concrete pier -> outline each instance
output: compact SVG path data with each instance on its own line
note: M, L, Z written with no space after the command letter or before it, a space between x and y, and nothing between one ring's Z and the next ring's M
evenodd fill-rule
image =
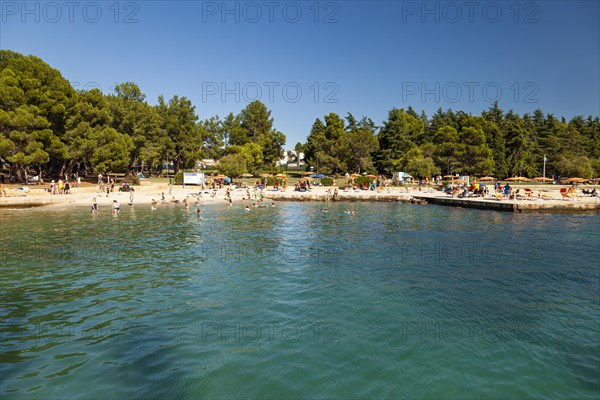
M494 198L489 198L485 199L479 198L460 198L444 197L439 195L435 196L415 195L414 198L425 200L429 203L438 205L480 209L510 212L548 212L557 213L561 212L570 213L600 213L600 198L587 198L576 200L512 200L506 199L498 200Z

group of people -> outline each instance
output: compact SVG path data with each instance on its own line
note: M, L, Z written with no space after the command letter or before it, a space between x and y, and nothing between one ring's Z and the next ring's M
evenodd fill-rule
M67 194L69 194L71 189L72 183L68 180L62 181L64 180L60 179L56 183L55 180L51 180L49 191L52 195ZM74 186L74 181L73 184Z
M120 203L115 199L112 204L112 212L117 215L120 211ZM98 202L96 197L95 196L92 200L92 205L91 210L93 214L97 213L98 211Z

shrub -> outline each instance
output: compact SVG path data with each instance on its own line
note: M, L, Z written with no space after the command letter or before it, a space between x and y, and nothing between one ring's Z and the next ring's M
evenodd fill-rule
M125 177L124 177L122 181L132 186L135 185L140 185L140 180L138 176L136 175L129 175Z
M274 186L275 181L276 182L280 185L282 185L282 182L285 180L281 178L268 177L265 179L266 178L261 179L262 182L265 182L266 179L266 184L268 186Z
M374 179L361 176L360 177L356 177L353 182L359 186L363 186L362 185L364 181L369 186Z
M321 182L323 186L332 186L334 182L333 183L333 178L329 177L326 177L321 179Z
M173 183L176 185L183 185L183 171L181 171L176 174L175 174Z

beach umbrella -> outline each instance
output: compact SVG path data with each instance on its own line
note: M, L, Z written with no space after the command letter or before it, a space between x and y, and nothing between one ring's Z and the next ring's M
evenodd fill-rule
M454 175L446 175L444 176L443 177L443 178L448 179L456 179L458 178Z
M273 174L264 173L259 176L261 177L271 177L272 175Z
M244 173L240 175L240 177L244 177L245 178L254 176L250 173Z
M321 174L314 174L309 177L319 179L325 178L325 175Z
M373 175L365 175L365 177L370 178L377 178L377 176Z
M535 177L537 178L533 178L533 180L542 182L547 181L553 181L553 179L552 178L542 177Z
M313 172L307 171L303 173L304 176L308 176L313 174Z
M495 181L496 179L496 178L489 176L485 176L478 179L480 181Z
M572 177L574 178L569 178L565 181L572 183L579 183L586 182L587 180L587 179L576 177Z
M516 177L507 178L506 181L529 181L529 179L525 177L519 176L514 176Z
M284 174L278 174L274 177L281 178L285 178L288 177Z
M215 175L214 179L223 179L228 177L226 176L221 174L216 176Z

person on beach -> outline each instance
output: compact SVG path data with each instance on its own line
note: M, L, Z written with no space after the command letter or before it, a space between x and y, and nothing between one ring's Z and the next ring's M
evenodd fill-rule
M166 201L164 192L162 192L161 195L161 202L162 204L166 204Z
M119 213L120 209L120 205L116 199L114 201L113 199L113 204L112 208L114 213Z
M5 188L4 188L2 183L0 183L0 197L7 197L7 194Z
M64 185L64 194L70 194L70 182L67 180Z
M92 213L97 213L98 211L98 206L96 197L95 196L92 200Z
M98 184L101 185L103 184L102 176L101 172L99 175L98 173Z

